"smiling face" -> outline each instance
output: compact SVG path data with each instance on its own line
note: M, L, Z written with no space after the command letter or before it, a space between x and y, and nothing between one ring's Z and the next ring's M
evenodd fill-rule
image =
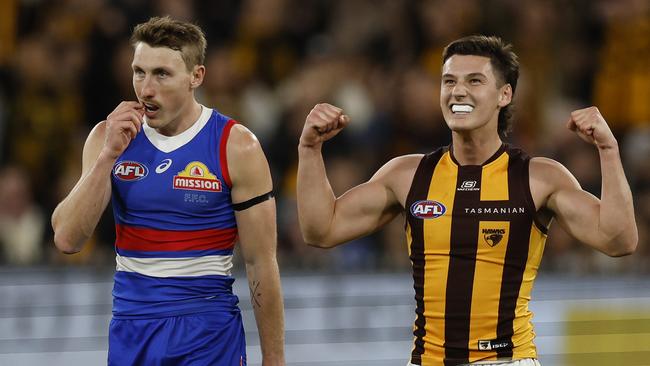
M497 127L499 110L509 104L512 98L512 89L509 84L504 84L495 76L489 57L456 54L448 58L443 66L441 84L440 102L444 118L449 127L453 132L462 133L479 130L497 134Z
M192 108L195 104L193 90L201 84L203 78L204 66L194 65L192 72L188 70L180 52L166 47L152 47L141 41L135 46L134 56L132 64L133 74L133 86L138 99L145 107L145 115L149 126L165 134L172 135L179 131L185 130L194 121L192 112Z

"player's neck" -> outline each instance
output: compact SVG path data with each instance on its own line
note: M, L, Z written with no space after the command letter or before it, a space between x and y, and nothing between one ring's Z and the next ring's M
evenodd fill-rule
M167 136L175 136L181 134L192 126L200 117L202 110L202 106L193 98L183 109L179 114L178 119L167 124L164 127L156 129L158 133Z
M452 133L452 153L457 162L461 165L481 165L496 153L496 151L501 147L502 142L496 130L495 133L485 135L473 133L462 134L456 132Z

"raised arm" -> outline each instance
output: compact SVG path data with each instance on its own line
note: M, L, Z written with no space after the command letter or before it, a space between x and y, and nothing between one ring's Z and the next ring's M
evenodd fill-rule
M343 114L341 109L328 104L319 104L314 107L307 117L299 143L299 162L297 180L297 192L298 212L302 234L306 243L320 247L331 247L371 233L383 226L401 212L401 206L392 181L397 181L402 176L407 176L410 168L414 172L418 161L411 156L395 159L385 165L367 182L353 188L338 198L334 195L327 176L321 151L323 142L335 136L349 123L349 117ZM403 186L410 184L410 180L406 178ZM413 167L408 166L410 162L416 162Z
M250 131L241 125L236 125L232 128L227 145L227 158L232 185L232 203L251 203L252 206L236 211L239 240L245 262L252 304L259 333L264 366L284 365L284 326L283 303L278 265L276 258L277 237L276 228L276 209L275 200L265 195L272 190L272 181L267 161L258 141ZM257 203L256 197L260 197L261 202Z
M57 248L67 254L78 253L92 234L103 212L107 206L111 195L111 187L110 176L114 163L140 129L142 121L142 108L138 102L122 102L106 119L95 126L87 138L83 151L81 177L69 194L56 208L53 213L51 222L55 233L54 240Z
M570 234L578 240L610 256L621 256L630 254L635 251L638 239L632 196L622 165L617 142L606 122L596 107L591 107L573 112L567 124L568 128L574 131L584 140L595 145L599 151L602 180L602 191L600 199L581 189L580 185L570 172L560 164L552 160L535 158L531 162L531 184L546 186L549 193L546 205L554 214L560 225Z

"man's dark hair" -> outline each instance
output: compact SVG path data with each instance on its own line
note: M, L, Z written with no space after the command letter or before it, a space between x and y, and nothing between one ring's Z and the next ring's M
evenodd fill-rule
M152 47L166 47L180 52L189 72L196 65L203 65L205 58L205 53L207 42L204 34L199 26L186 22L175 20L168 16L164 17L153 17L146 22L139 24L135 27L130 41L134 47L140 42L145 43Z
M443 55L443 65L452 55L470 55L481 56L489 58L498 83L498 88L507 83L511 85L513 97L516 89L519 72L519 64L517 55L512 50L512 45L505 42L500 38L495 36L473 35L453 41L444 48ZM501 136L505 138L512 128L511 116L512 118L511 103L500 110L498 118L498 131Z

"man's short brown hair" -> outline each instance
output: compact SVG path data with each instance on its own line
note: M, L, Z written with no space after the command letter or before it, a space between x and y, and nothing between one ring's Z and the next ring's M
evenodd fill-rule
M205 58L205 53L207 42L204 34L200 27L191 23L175 20L167 16L163 17L153 17L146 22L139 24L135 27L131 37L131 42L134 47L140 42L145 43L152 47L166 47L180 52L188 70L191 71L195 65L203 65Z

